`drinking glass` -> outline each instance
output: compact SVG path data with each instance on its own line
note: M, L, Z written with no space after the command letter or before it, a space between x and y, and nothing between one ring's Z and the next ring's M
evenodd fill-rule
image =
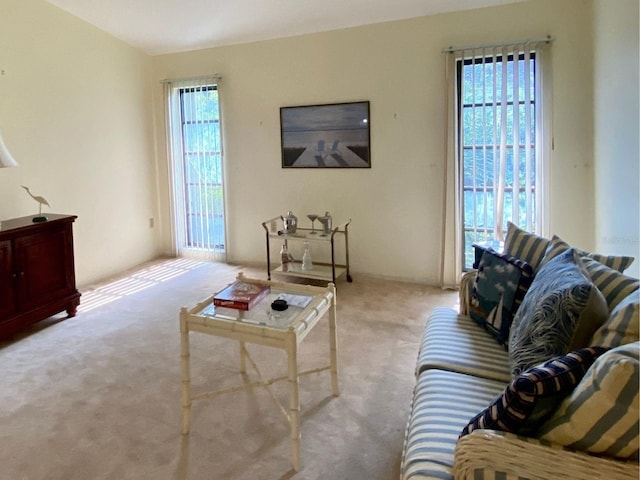
M312 222L312 232L311 230L310 234L314 234L318 233L315 231L314 223L316 219L317 219L319 215L315 214L307 214L308 219Z

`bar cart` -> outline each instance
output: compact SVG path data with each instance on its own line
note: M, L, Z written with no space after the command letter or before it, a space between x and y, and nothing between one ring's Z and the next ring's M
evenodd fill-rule
M271 280L272 273L280 275L330 282L335 284L337 279L346 274L347 282L352 282L349 265L348 229L351 219L342 224L334 225L326 235L317 229L297 227L295 233L285 234L282 229L282 217L278 216L262 222L265 233L266 242L267 270L268 279ZM272 268L271 254L273 241L282 242L288 247L289 242L309 242L309 244L330 244L330 262L322 262L314 258L312 270L302 270L302 261L296 260L285 265L281 264L275 268ZM344 263L336 263L336 242L341 236L344 240Z

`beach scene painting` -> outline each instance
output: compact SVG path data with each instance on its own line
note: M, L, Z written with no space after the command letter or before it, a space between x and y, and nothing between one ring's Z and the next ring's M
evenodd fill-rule
M369 101L358 102L290 107L281 107L282 168L371 168Z

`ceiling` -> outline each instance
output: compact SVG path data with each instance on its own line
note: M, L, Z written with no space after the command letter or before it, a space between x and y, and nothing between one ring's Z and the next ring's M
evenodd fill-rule
M106 32L151 55L165 54L231 44L243 43L344 28L362 25L517 2L527 0L158 0L46 0L50 3L72 14Z

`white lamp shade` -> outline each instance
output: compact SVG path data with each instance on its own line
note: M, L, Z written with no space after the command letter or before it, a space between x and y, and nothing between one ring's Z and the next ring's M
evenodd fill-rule
M9 167L15 167L19 165L8 150L2 138L0 133L0 168Z

